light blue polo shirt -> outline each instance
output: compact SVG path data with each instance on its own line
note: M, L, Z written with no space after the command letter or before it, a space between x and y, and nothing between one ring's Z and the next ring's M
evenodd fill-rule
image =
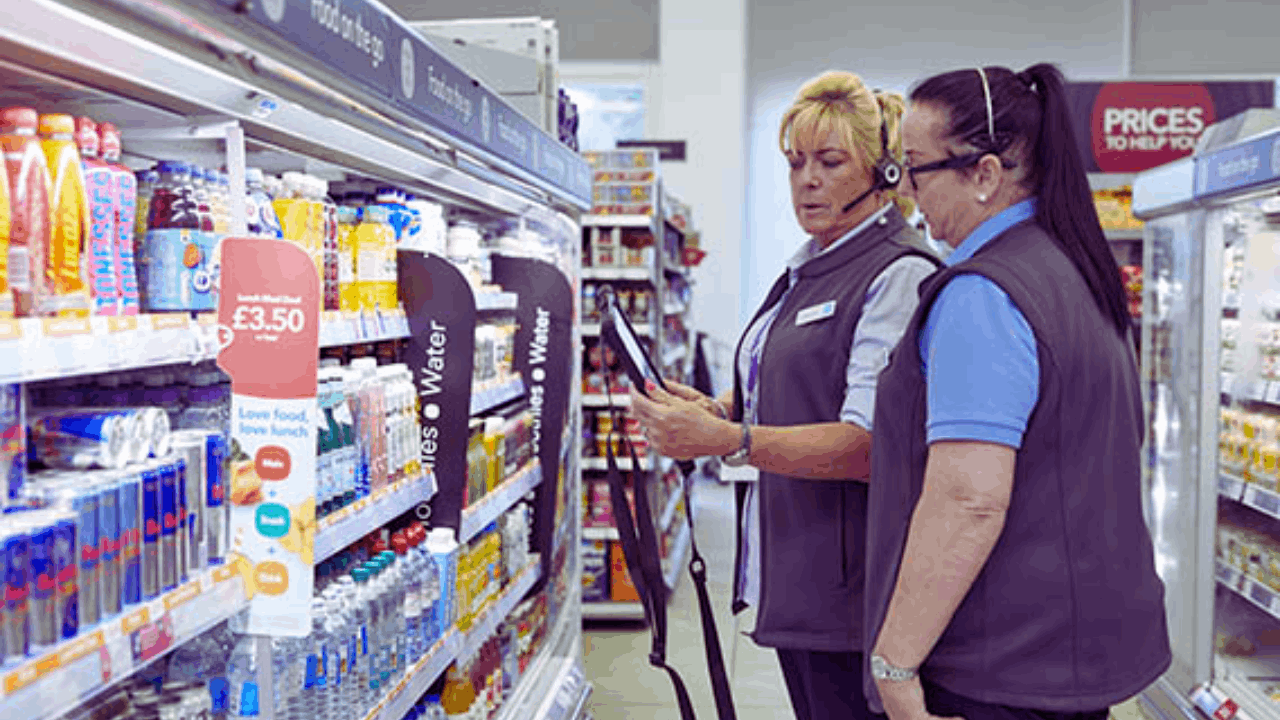
M956 276L941 290L920 333L919 344L927 386L926 442L946 440L984 441L1019 448L1032 411L1038 399L1039 374L1038 355L1033 331L1022 312L999 286L984 276L968 274ZM1013 205L979 225L944 261L951 267L968 259L995 238L1015 225L1036 216L1036 200L1030 199Z

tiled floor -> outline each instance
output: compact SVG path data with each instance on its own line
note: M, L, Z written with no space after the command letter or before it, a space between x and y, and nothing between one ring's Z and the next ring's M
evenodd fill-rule
M728 608L733 548L733 493L729 486L710 482L698 484L695 494L697 541L708 566L708 588L716 611L721 640L729 667L738 720L786 720L794 718L774 651L761 648L735 630L735 621ZM584 634L586 675L595 687L589 704L595 720L679 720L673 687L665 672L648 664L650 637L647 629L636 623L603 625L592 623ZM714 720L716 715L707 675L696 596L686 570L669 605L668 664L677 669L685 680L699 720ZM1146 720L1133 703L1112 709L1115 720ZM755 626L749 609L738 618L738 629L745 630Z

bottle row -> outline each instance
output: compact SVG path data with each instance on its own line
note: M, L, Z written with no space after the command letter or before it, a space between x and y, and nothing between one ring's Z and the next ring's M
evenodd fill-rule
M1280 489L1280 418L1271 414L1247 411L1232 407L1223 407L1220 411L1219 460L1223 470L1239 476L1247 482L1254 483L1273 491Z

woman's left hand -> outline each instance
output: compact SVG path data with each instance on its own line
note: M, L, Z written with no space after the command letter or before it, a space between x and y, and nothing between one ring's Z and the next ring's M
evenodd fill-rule
M647 397L633 388L630 393L632 414L639 420L651 445L662 455L678 460L683 460L706 456L727 454L737 449L740 438L736 426L713 415L694 401L680 398L665 391L650 382L646 386Z
M892 720L965 720L961 718L945 718L931 714L926 707L922 686L918 677L907 681L876 680L876 687L886 714Z

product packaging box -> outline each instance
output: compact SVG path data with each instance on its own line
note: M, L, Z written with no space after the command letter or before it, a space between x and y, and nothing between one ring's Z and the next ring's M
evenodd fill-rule
M630 577L620 543L610 543L610 577L611 599L616 602L638 602L640 597Z

